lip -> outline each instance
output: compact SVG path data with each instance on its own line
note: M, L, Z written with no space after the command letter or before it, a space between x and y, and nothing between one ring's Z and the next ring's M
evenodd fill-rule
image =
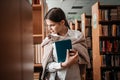
M53 32L53 30L50 30L50 32Z

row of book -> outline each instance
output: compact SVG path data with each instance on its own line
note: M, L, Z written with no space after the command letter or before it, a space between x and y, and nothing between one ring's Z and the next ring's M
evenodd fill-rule
M116 67L120 66L120 55L101 55L101 65L104 67L111 66L112 67Z
M88 53L90 58L91 68L93 65L93 60L92 55L93 57L92 50L93 49L88 49Z
M41 74L37 72L38 73L34 73L33 76L34 80L39 80L39 75Z
M40 0L33 0L33 4L41 4Z
M114 20L120 20L120 14L119 10L120 12L120 7L115 8L117 9L103 9L99 10L100 14L100 20L108 21L111 20L111 21Z
M86 71L86 79L84 80L93 80L93 71L92 70L94 69L90 68L87 68Z
M37 64L37 63L41 63L42 56L41 49L41 44L35 44L33 45L34 47L34 63Z
M88 49L91 49L92 47L92 38L90 37L86 37L86 42Z
M120 25L112 24L114 25L100 25L100 36L120 36Z
M86 18L85 20L85 24L87 27L91 26L91 18Z
M86 29L85 27L85 36L88 37L92 35L92 28L91 27L87 27Z
M111 71L106 71L102 73L102 80L120 80L120 72L118 71L113 71L115 70Z
M100 40L100 51L103 52L120 52L120 40Z

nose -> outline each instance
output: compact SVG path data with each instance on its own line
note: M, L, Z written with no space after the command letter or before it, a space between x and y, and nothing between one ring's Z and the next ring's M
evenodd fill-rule
M51 30L52 30L51 26L48 26L48 29Z

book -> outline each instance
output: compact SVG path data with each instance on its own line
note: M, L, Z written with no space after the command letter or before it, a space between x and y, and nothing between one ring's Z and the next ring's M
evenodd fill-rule
M57 42L53 43L53 47L56 52L57 56L58 63L59 62L64 62L66 58L67 49L72 49L72 44L70 39L66 39L68 40L55 41Z

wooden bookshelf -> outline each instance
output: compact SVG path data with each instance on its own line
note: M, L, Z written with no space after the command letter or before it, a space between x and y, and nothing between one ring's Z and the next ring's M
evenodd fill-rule
M96 80L120 80L120 62L120 44L120 17L120 9L119 5L102 5L98 2L92 6L92 35L93 57L93 79Z
M44 28L42 26L43 21L42 18L43 15L42 14L43 8L42 10L42 5L40 4L34 4L32 5L33 9L33 38L34 42L33 40L34 44L39 43L41 43L43 38L44 38ZM34 36L35 34L36 36ZM38 35L39 36L37 36L37 35Z
M34 79L42 80L39 78L41 78L43 67L42 69L42 64L41 63L39 64L34 64Z
M37 72L42 71L42 64L41 63L39 64L34 64L34 72Z
M42 71L41 58L42 60L43 52L41 48L41 43L45 36L46 31L45 33L44 21L44 17L46 10L45 12L46 8L45 6L48 4L45 4L44 0L33 0L32 4L32 8L33 20L33 41L34 55L34 70L35 76L38 76L34 78L38 78L39 76L39 80L40 80L41 75Z
M33 80L33 50L32 43L33 45L32 30L32 13L31 4L26 0L12 0L8 1L2 0L0 6L1 11L0 16L0 35L0 64L1 62L0 70L0 80Z
M93 72L92 69L93 71L92 66L92 62L93 64L92 57L92 36L91 32L92 34L91 20L91 15L86 15L86 13L83 13L81 16L81 30L84 35L85 36L88 48L88 52L90 57L91 67L92 68L87 68L86 71L86 80L93 80L93 76L92 78L93 74L92 76Z
M45 32L44 21L44 17L46 10L45 12L46 8L45 6L48 4L45 4L44 0L33 0L32 8L33 20L33 38L34 52L34 63L36 64L41 63L42 56L43 54L42 55L42 50L40 45L45 36Z
M70 28L71 30L75 30L75 24L71 21L69 22Z
M81 21L76 19L75 20L75 30L77 30L81 31Z
M92 32L91 27L92 29L91 24L91 15L86 15L86 13L83 13L81 16L81 27L82 29L81 30L83 33L85 37L91 37L92 36Z
M87 42L88 48L90 51L92 48L92 32L91 19L91 15L86 15L86 13L83 13L81 16L81 30L85 37Z

